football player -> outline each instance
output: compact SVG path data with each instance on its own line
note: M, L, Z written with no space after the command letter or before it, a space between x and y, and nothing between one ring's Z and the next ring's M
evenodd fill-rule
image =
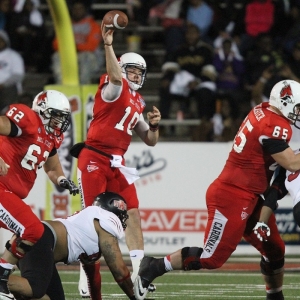
M44 231L44 226L33 212L29 205L25 204L22 199L26 198L33 186L37 176L37 171L43 167L49 178L53 183L69 190L74 195L79 192L74 183L66 178L62 169L57 152L63 140L63 133L67 130L71 111L69 101L65 95L55 90L48 90L38 94L33 101L32 109L22 104L11 104L5 116L0 116L0 227L14 232L12 239L6 243L6 248L0 260L0 300L14 299L7 286L8 277L14 265L30 251L32 247L41 237Z
M155 107L147 115L148 122L144 121L143 113L146 103L138 91L142 87L146 77L147 67L144 58L138 54L132 52L123 54L118 61L113 48L113 30L107 30L102 23L102 33L105 52L107 73L101 76L99 86L95 98L92 120L89 127L86 140L77 151L78 161L77 175L83 207L91 205L96 195L105 191L112 191L117 193L127 200L129 218L127 222L127 227L125 236L127 245L129 249L133 268L132 281L137 275L140 261L144 255L144 245L139 212L139 203L135 187L133 182L139 178L136 168L125 168L124 157L132 138L134 130L144 143L149 146L155 146L159 137L158 125L161 118L159 110ZM87 288L83 276L79 282L79 290L82 296L86 295Z
M31 251L19 262L19 266L22 277L10 275L8 285L11 292L16 295L28 298L41 298L46 294L52 300L65 300L64 293L61 281L54 263L61 262L69 264L80 260L83 264L84 269L88 275L91 299L96 300L101 300L101 277L98 282L93 279L94 275L93 264L99 264L99 259L102 255L114 277L114 278L121 288L130 299L136 299L133 293L133 284L130 277L130 273L122 257L118 242L124 235L125 223L128 218L126 202L120 195L110 192L106 192L97 196L92 206L86 208L65 219L57 219L43 222L44 233L37 243L33 246Z
M292 172L300 170L300 154L295 154L288 144L292 134L291 126L300 120L300 84L292 80L283 80L274 85L271 91L269 102L259 104L251 110L242 123L234 139L233 146L226 163L220 175L208 188L206 196L208 215L208 220L205 232L204 243L203 247L185 247L163 258L157 259L145 256L141 263L138 277L135 283L135 291L137 299L144 299L147 293L147 287L154 278L172 270L187 270L214 269L222 266L235 250L242 237L257 249L261 255L260 265L266 288L266 299L284 300L282 289L284 272L284 264L285 246L278 231L274 214L269 217L268 226L272 233L266 242L258 239L253 229L259 220L260 212L264 202L259 196L267 190L277 163Z

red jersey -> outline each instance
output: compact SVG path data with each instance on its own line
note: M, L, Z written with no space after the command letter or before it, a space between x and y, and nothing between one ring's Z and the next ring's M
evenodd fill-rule
M291 139L292 129L288 120L284 117L272 112L269 108L269 103L262 103L253 108L242 123L238 132L235 137L233 146L223 170L218 178L227 184L232 185L253 193L258 194L264 193L269 184L275 168L274 159L264 149L262 145L262 139L280 139L284 140L288 143Z
M47 133L41 120L37 113L25 105L21 104L12 104L6 114L6 115L12 122L16 124L19 129L18 135L14 137L4 136L0 136L0 156L10 167L6 176L0 176L0 186L12 192L22 199L26 198L33 186L37 175L37 170L41 168L54 148L58 149L63 140L63 136L57 137Z
M130 89L126 79L122 78L122 91L120 96L114 101L105 101L102 97L102 89L104 85L108 83L108 74L103 74L100 79L100 84L95 97L95 101L93 109L93 117L88 132L86 142L87 144L105 152L109 154L119 155L123 156L128 148L132 138L132 131L139 120L142 113L145 107L145 102L139 93Z

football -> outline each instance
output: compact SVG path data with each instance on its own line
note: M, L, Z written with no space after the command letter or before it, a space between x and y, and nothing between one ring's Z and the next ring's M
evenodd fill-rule
M106 28L109 29L123 29L127 26L128 22L128 18L126 14L123 12L119 10L111 10L106 13L103 18L103 23L104 23Z

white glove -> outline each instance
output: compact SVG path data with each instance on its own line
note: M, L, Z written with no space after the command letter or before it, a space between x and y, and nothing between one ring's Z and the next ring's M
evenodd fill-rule
M253 229L253 230L257 237L260 241L267 241L267 237L271 236L270 235L270 229L267 224L266 224L263 222L257 222L256 226Z

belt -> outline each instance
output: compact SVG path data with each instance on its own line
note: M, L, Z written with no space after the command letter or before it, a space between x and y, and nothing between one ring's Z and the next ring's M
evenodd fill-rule
M93 147L85 144L84 147L85 148L86 148L97 153L107 157L111 159L113 159L113 156L104 152Z

